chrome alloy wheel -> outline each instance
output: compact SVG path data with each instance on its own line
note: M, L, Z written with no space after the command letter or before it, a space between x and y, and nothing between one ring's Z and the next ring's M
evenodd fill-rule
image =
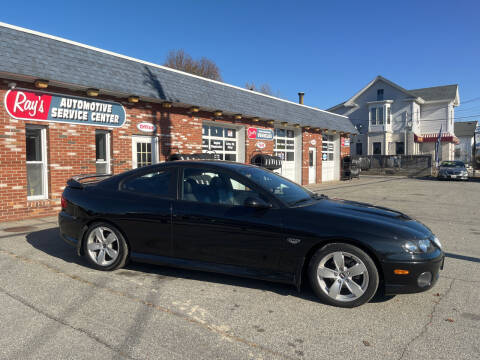
M98 266L108 266L115 262L119 254L119 240L114 231L104 226L100 226L91 231L87 240L87 249L90 257Z
M321 259L317 268L317 277L321 290L331 298L337 301L347 302L355 300L361 297L365 292L369 284L369 276L368 271L364 263L356 256L350 253L343 251L337 251L326 255Z

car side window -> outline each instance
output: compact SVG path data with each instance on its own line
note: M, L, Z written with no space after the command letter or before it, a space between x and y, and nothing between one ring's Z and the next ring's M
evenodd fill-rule
M122 184L121 188L126 191L150 195L165 197L171 197L172 191L172 172L169 170L157 170L152 172L146 173L136 177L128 179Z
M205 170L197 168L186 168L183 170L181 200L205 203L238 206L243 206L247 198L258 198L264 201L269 201L263 195L252 189L240 179L234 178L228 174L221 171L211 170Z

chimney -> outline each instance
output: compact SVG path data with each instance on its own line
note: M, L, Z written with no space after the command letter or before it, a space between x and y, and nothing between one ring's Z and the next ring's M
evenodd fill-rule
M300 92L298 93L299 99L299 104L304 104L304 92Z

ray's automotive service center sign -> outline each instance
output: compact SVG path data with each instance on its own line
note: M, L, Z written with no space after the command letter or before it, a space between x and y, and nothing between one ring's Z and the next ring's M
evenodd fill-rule
M5 106L10 116L16 119L25 120L48 121L89 125L113 127L121 127L125 122L125 111L122 105L118 103L64 95L52 93L31 91L22 89L16 89L7 91L5 98Z

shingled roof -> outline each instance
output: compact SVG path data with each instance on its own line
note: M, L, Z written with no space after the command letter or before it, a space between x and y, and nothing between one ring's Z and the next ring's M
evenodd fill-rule
M48 35L6 24L0 22L0 74L9 75L22 75L33 78L40 78L62 83L95 88L127 96L132 94L154 101L170 101L175 103L200 106L209 110L221 110L227 113L239 113L245 116L255 116L265 119L347 132L356 133L355 129L347 117L259 93L224 83L207 79L151 63Z
M453 85L440 86L417 89L409 90L407 91L417 97L420 97L426 101L447 100L455 100L457 96L458 87L457 83Z
M424 88L408 90L401 87L397 84L379 75L358 92L351 98L326 110L329 111L333 111L343 106L347 107L348 106L352 107L357 105L353 102L357 97L378 81L382 81L394 87L403 92L407 95L412 97L412 100L417 100L426 102L443 100L448 101L454 101L455 106L459 106L458 84Z

